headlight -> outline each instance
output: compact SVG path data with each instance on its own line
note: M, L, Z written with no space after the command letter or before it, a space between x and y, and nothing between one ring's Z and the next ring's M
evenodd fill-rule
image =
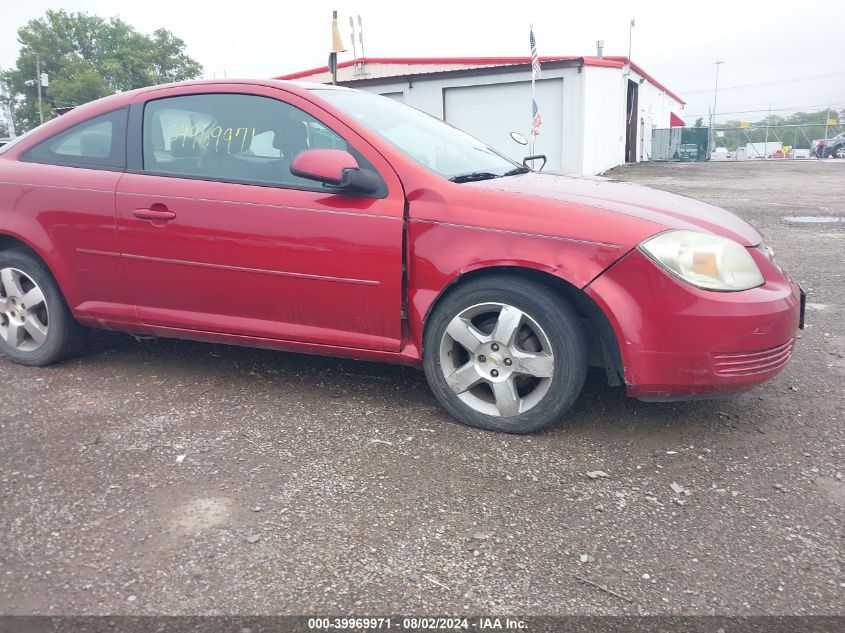
M661 233L640 243L640 249L666 270L688 283L707 290L740 291L756 287L764 283L764 279L754 260L745 248L735 241L712 234L686 230L675 230Z

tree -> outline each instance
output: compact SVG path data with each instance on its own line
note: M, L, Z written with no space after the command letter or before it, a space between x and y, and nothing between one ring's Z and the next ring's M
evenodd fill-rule
M698 117L695 121L694 126L697 128L703 127L703 119L702 117Z
M141 34L130 25L115 17L106 20L90 14L48 10L45 17L31 20L17 31L21 47L15 67L0 73L0 80L6 81L17 126L24 132L39 123L37 88L35 84L36 56L40 58L43 70L49 75L50 85L42 94L44 120L53 117L53 108L74 106L114 93L157 84L196 78L201 74L202 66L186 54L184 41L162 28L149 35Z

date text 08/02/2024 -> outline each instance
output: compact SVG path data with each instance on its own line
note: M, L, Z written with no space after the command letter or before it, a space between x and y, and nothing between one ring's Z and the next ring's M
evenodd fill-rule
M424 630L526 630L527 626L526 622L520 619L496 617L480 617L472 619L464 617L404 617L400 618L382 617L336 617L332 618L309 618L307 623L308 629L313 631L378 629L395 629L411 631Z

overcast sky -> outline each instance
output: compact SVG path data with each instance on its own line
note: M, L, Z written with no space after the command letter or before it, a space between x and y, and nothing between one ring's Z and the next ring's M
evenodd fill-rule
M845 0L757 0L649 2L606 0L586 3L560 2L438 1L413 2L356 0L352 2L309 0L210 2L195 3L170 0L29 0L15 3L5 0L0 13L0 67L12 66L18 54L17 28L51 8L91 12L105 17L118 16L145 33L164 26L186 41L188 53L204 65L206 77L267 77L326 64L332 8L339 10L342 35L350 48L349 15L363 15L366 56L495 56L528 54L528 28L533 21L540 55L594 55L596 39L605 40L605 55L627 55L629 19L636 18L631 58L687 102L684 119L706 116L713 99L714 61L721 60L717 111L720 119L755 119L765 115L770 103L773 111L815 110L831 105L845 109ZM351 53L341 54L341 60L351 58Z

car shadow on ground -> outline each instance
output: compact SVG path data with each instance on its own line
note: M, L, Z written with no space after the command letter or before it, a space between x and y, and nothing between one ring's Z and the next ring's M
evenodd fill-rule
M225 385L247 394L253 390L272 395L274 388L283 389L288 397L306 402L351 395L364 404L395 409L414 409L416 417L425 421L460 426L441 409L429 389L422 371L412 367L261 349L161 338L136 339L128 335L94 330L84 355L55 367L54 372L70 366L105 375L120 373L126 381L138 381L151 374L166 374L171 377L185 377L186 388L210 382ZM575 433L615 434L619 439L644 433L655 434L711 426L735 428L746 407L755 407L755 417L759 416L763 391L751 397L656 403L627 398L622 387L609 388L604 371L591 368L581 396L564 419L536 437Z

